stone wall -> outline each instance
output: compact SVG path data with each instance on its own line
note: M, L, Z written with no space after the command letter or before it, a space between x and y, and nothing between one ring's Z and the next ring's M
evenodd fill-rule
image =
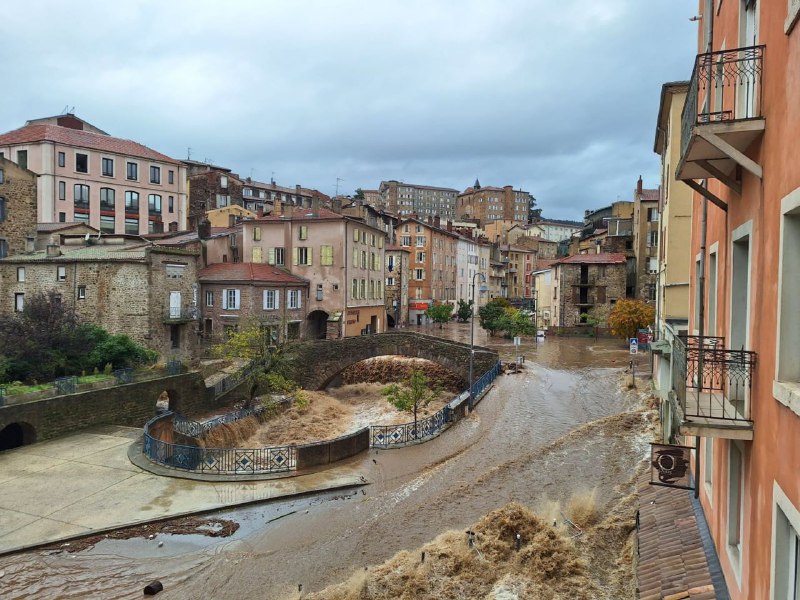
M214 398L213 390L207 389L200 374L195 372L103 389L96 390L27 403L0 407L0 430L13 423L28 423L36 430L36 442L60 436L88 427L100 425L119 425L133 427L141 427L156 414L156 401L164 390L170 395L170 410L191 415L214 409L220 405Z
M588 264L586 285L579 285L581 269L581 264L560 264L559 269L559 300L561 304L559 312L559 318L560 322L556 324L562 327L572 327L581 324L581 314L589 312L592 308L601 306L610 311L615 301L626 298L626 264Z
M441 364L457 374L466 381L469 375L470 345L412 332L391 332L380 334L332 340L309 341L291 345L287 350L292 361L293 377L305 389L322 389L345 368L357 362L378 356L393 355L423 358ZM476 347L474 363L474 372L477 377L489 370L498 361L498 353L486 348Z
M25 250L26 240L27 235L36 235L37 214L37 175L29 170L21 168L13 162L4 158L0 158L0 168L3 172L3 176L0 182L0 197L4 200L3 215L0 215L0 240L4 240L7 244L8 255L22 254Z

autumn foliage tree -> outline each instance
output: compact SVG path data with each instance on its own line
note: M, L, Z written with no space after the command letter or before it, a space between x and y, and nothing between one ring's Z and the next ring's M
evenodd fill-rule
M614 306L608 318L608 322L613 335L625 338L629 338L634 337L639 329L646 328L654 323L655 315L655 307L637 299L624 299L617 302Z

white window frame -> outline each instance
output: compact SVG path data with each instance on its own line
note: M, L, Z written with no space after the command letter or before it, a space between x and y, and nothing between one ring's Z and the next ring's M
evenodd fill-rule
M725 525L725 534L726 550L738 585L741 585L745 516L744 504L745 500L745 457L743 445L737 440L728 440L728 452L727 469L728 473L727 506L727 517ZM731 539L733 526L732 519L731 502L734 491L738 494L738 528L735 540ZM735 467L731 460L733 447L739 453L740 461L738 468L738 474L733 471Z
M62 266L60 265L58 266L57 267L57 282L65 282L66 280L66 266Z
M302 308L302 303L301 290L297 289L289 289L287 296L287 309L293 310Z
M210 307L209 308L214 306L214 291L212 290L206 290L205 299L205 303L206 307Z
M17 270L17 282L25 282L25 278L26 274L25 271L25 267L18 267Z
M240 310L240 289L230 288L228 289L223 289L223 310ZM231 301L234 301L232 306Z
M280 307L280 290L276 289L265 289L263 292L263 303L262 301L263 310L278 310Z
M773 480L773 501L771 558L770 589L770 600L792 600L797 597L796 593L797 579L800 575L798 571L799 556L797 556L797 543L791 544L795 537L800 537L800 513L777 482ZM792 575L795 580L794 585L786 580Z
M796 322L797 316L796 312L800 306L800 300L794 296L798 290L798 281L796 275L796 254L800 246L800 211L800 188L797 188L781 200L781 215L779 249L778 282L778 298L775 373L773 383L773 395L776 400L790 409L796 414L800 416L800 370L797 366L797 349L795 345L800 339L800 331ZM788 237L787 225L791 227L793 235Z

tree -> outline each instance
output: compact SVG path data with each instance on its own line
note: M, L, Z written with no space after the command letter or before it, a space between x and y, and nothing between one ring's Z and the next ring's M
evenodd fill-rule
M214 353L218 356L231 359L236 358L247 360L256 363L257 367L253 373L248 400L244 407L249 407L258 394L295 394L299 388L291 378L290 367L286 354L281 332L285 330L285 322L273 319L252 319L241 323L239 329L231 333L228 339L214 347ZM270 406L270 400L264 404Z
M437 303L429 306L425 311L425 315L435 323L439 324L442 329L443 324L449 322L452 317L452 305L445 303Z
M536 327L531 318L532 314L528 311L512 308L506 308L503 315L498 321L498 329L504 331L507 337L513 337L525 335L534 335Z
M495 332L501 330L502 320L505 315L505 309L510 308L510 303L504 298L494 298L482 307L480 307L478 313L481 327L489 331L490 336L494 336Z
M365 195L362 189L361 188L357 188L354 193L354 199L363 200L365 199Z
M472 317L473 313L473 307L474 301L472 300L466 301L462 300L458 300L458 304L456 314L457 320L462 323L466 322Z
M613 335L628 338L634 337L638 329L645 328L653 324L655 317L655 308L652 306L640 300L632 299L624 299L617 302L611 311L608 320Z
M429 379L422 370L415 369L400 383L394 383L383 389L382 393L393 406L399 410L409 412L413 411L414 422L413 437L417 438L417 415L418 407L424 407L439 396L441 390L432 387Z
M610 313L610 306L607 304L601 304L593 307L587 312L580 315L586 323L593 327L595 339L598 337L598 328L601 326L607 325Z

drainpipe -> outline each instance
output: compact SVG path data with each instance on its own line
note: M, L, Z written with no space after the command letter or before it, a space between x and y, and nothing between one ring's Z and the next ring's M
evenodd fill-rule
M706 260L707 226L708 201L704 196L701 221L701 233L700 258L698 284L698 289L695 293L699 294L698 327L698 331L700 339L700 343L698 351L698 404L699 402L699 396L702 392L703 372L703 348L704 346L703 337L705 333L705 272ZM699 498L699 479L701 463L700 452L700 436L695 436L695 458L696 464L694 497ZM708 188L708 182L706 178L703 182L704 187Z

